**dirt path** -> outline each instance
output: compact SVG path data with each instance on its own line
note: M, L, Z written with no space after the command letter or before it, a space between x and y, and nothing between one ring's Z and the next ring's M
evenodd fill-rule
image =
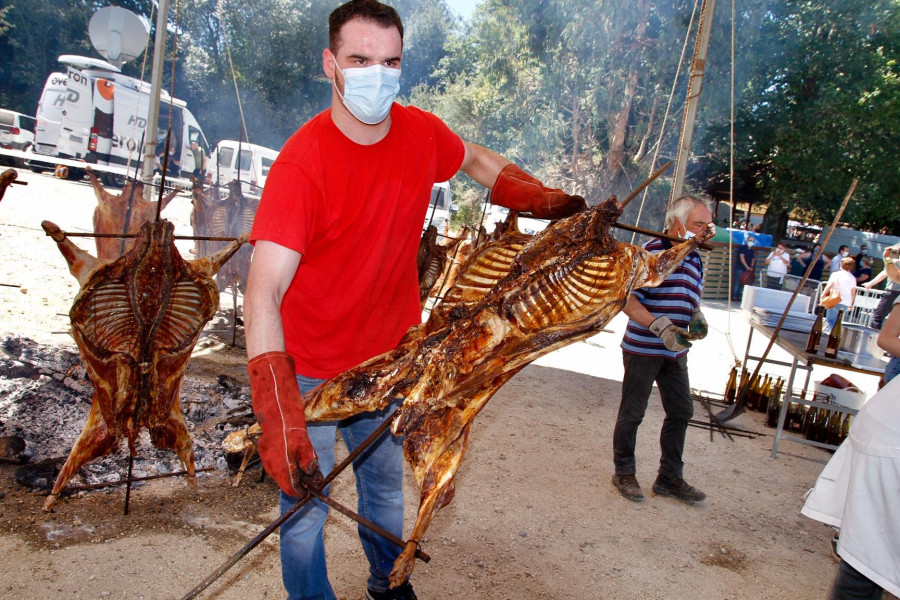
M538 599L697 599L824 598L836 569L828 548L831 530L799 515L803 494L812 486L829 453L810 447L788 443L776 460L769 456L773 438L757 413L743 415L733 424L766 435L731 442L694 427L688 431L686 477L710 497L698 507L651 495L641 505L626 501L611 486L611 437L620 394L622 318L615 318L608 332L560 351L523 370L495 396L476 421L453 503L438 513L422 546L432 557L431 564L418 563L413 580L419 598ZM129 516L122 516L124 493L120 488L64 497L51 515L39 511L44 497L14 482L15 465L0 465L0 551L7 557L0 575L0 598L180 598L275 518L275 487L252 470L241 487L232 488L223 469L199 477L196 489L179 480L160 480L134 487ZM77 288L54 244L40 230L39 221L49 218L66 230L89 230L94 201L90 187L21 171L29 186L10 189L0 206L0 282L22 287L0 287L0 337L23 335L43 344L74 347L67 334L67 313ZM739 312L714 304L706 308L714 333L691 352L691 377L697 387L721 392L732 361L727 332L741 355L746 343L746 324ZM205 599L283 598L275 535L204 594ZM330 576L340 599L359 600L364 594L365 560L356 538L355 526L338 514L326 528ZM662 410L655 393L638 440L638 477L648 491L655 475ZM191 377L213 381L220 372L245 381L240 349L209 344ZM165 211L179 233L189 233L190 198L183 196ZM352 475L344 474L334 483L334 497L351 506L356 503ZM406 481L408 532L415 514L417 491L410 475ZM83 423L72 423L76 436Z

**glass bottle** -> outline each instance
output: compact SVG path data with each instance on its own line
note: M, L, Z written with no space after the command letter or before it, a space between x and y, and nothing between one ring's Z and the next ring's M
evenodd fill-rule
M737 364L731 370L727 383L724 395L724 400L726 404L733 404L736 398L737 374Z
M755 410L758 393L758 388L759 378L757 374L751 378L748 385L748 390L745 402L745 406L748 411Z
M777 427L781 404L779 394L777 385L771 396L770 394L767 410L765 425L769 427ZM789 429L790 425L786 420L784 428Z
M810 406L808 410L806 421L804 427L805 431L804 436L807 440L815 441L816 439L818 427L818 417L819 411L814 407Z
M806 348L806 352L810 354L816 354L818 349L823 327L823 323L824 307L820 306L816 308L816 319L810 331Z
M757 410L762 413L766 413L767 412L771 397L774 391L774 387L775 381L774 377L768 376L761 398L760 402L757 406Z
M842 332L843 309L840 309L834 326L829 335L824 355L827 358L835 359L839 348Z
M841 427L840 442L843 442L849 435L851 424L852 415L848 413L844 417Z

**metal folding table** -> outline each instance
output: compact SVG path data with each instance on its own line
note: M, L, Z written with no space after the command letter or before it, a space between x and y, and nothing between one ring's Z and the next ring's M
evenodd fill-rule
M791 367L783 400L779 413L777 426L772 449L772 457L776 458L781 441L789 441L829 449L837 449L835 445L814 441L784 433L784 425L790 403L836 411L845 414L855 415L858 410L836 403L825 403L800 397L794 395L794 382L798 369L806 370L806 378L801 392L805 394L808 388L813 366L818 365L879 377L883 375L886 362L873 357L860 357L839 352L836 359L828 359L821 353L827 340L824 336L821 341L819 354L808 354L805 350L809 334L781 329L775 339L775 345L787 352L791 357L791 363L767 358L766 363ZM749 360L759 361L761 357L750 355L750 347L754 332L758 332L770 340L775 329L750 320L751 327L744 358L744 365Z

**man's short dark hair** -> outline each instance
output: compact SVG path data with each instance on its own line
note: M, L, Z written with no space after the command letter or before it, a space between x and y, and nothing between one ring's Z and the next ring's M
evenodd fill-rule
M849 250L849 246L845 245L840 245L842 246L839 246L838 252L840 252L844 250L845 249Z
M350 0L333 11L329 17L329 47L334 54L340 44L340 31L344 24L353 19L358 18L376 23L384 28L397 27L402 43L404 30L401 18L394 8L375 0Z

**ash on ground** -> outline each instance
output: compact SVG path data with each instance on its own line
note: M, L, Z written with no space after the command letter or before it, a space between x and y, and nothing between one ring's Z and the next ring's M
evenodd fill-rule
M51 487L58 472L84 427L92 404L93 389L75 347L42 345L26 337L12 336L0 339L0 436L15 436L24 439L27 446L22 458L30 463L18 471L17 480L28 487L42 489ZM237 378L243 373L242 352L230 349L237 356L221 362L210 358L224 344L206 336L196 346L207 351L204 356L189 363L181 386L180 403L193 439L196 469L211 467L224 471L228 464L220 443L228 434L253 422L249 386ZM128 469L128 440L123 436L116 451L85 464L68 485L79 486L124 480ZM144 477L183 470L179 458L173 451L156 449L151 443L147 430L142 430L137 442L132 477Z

